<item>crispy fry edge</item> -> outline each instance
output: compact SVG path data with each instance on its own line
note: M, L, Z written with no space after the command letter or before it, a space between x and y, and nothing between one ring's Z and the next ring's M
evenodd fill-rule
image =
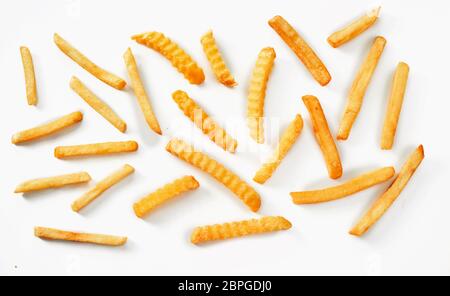
M98 245L111 246L121 246L125 245L128 239L127 237L121 237L108 235L84 233L72 232L42 227L35 227L34 232L35 236L42 239L49 240L55 240L68 241L82 243L89 243Z

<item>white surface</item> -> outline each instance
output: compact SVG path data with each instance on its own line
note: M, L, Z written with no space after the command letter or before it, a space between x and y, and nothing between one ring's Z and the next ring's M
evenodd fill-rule
M0 11L0 25L3 29L0 47L0 79L2 86L0 117L1 182L0 189L0 274L16 275L35 274L88 275L109 274L184 275L207 274L256 275L366 274L450 274L449 198L446 186L449 179L448 135L450 102L448 96L449 43L446 28L450 28L449 1L293 1L229 1L219 4L212 1L22 1L4 2ZM284 128L298 111L305 118L305 128L300 139L272 179L264 186L254 185L264 199L260 215L284 215L294 223L293 229L287 232L196 247L189 243L190 230L199 225L257 217L229 192L206 175L169 155L164 148L169 138L192 126L172 101L170 94L177 89L185 90L221 122L235 119L243 122L246 106L246 86L259 49L271 45L277 50L276 66L268 86L266 115L278 119ZM340 201L321 205L300 207L292 204L288 193L293 190L310 189L337 184L327 178L325 165L310 128L309 117L300 99L303 94L315 94L320 98L332 128L336 132L348 91L358 67L377 33L386 36L388 44L367 94L362 110L349 140L339 144L345 171L344 180L380 166L394 165L398 170L408 154L419 144L425 144L426 159L395 205L367 236L359 240L346 233L379 194L386 188L386 184ZM64 56L51 41L54 31L59 33L98 64L128 80L121 56L129 45L133 49L166 137L160 139L148 130L130 90L120 92L100 82ZM130 35L151 30L162 31L182 45L202 66L207 76L204 86L192 86L159 55L131 41ZM334 77L326 89L319 86L293 54L266 23L275 14L281 14L296 27L323 59ZM394 150L384 153L378 148L383 118L394 68L401 59L411 65L411 76ZM193 174L201 183L201 189L162 208L143 221L134 217L131 206L134 201L171 180L185 174ZM56 145L135 139L142 145L138 154L67 161L56 160L51 153ZM83 231L128 235L130 243L124 248L115 249L66 243L45 242L32 236L36 225ZM69 132L29 145L17 147L10 144L10 138L15 132L70 112L81 109L85 115L84 123ZM12 193L16 185L27 179L62 174L86 169L95 179L90 185L40 193L24 197ZM135 175L110 191L80 215L69 210L71 202L95 183L126 162L137 168ZM240 85L232 90L219 85L213 77L200 45L199 37L212 27L228 62ZM76 75L120 114L128 123L129 131L123 136L74 94L68 86L71 75ZM339 27L377 5L383 6L381 19L374 28L341 49L333 49L326 42L327 36ZM260 163L258 155L245 149L234 156L222 152L195 130L194 135L209 152L250 182ZM31 50L35 63L40 101L37 108L27 107L19 49L19 45L27 45ZM242 148L249 142L244 128L239 137Z

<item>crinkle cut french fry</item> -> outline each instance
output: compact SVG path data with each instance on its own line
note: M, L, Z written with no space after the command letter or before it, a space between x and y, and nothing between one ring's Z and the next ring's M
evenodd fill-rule
M260 144L264 143L264 128L263 124L264 116L264 110L266 91L268 81L273 68L274 63L276 56L275 50L272 48L264 48L259 53L250 83L248 95L248 105L247 118L250 131L250 135L256 142Z
M346 43L352 40L373 26L378 19L380 13L381 7L378 7L361 17L357 20L340 30L332 34L327 40L332 47L337 48Z
M282 217L262 217L264 218L244 221L213 225L209 226L199 227L194 230L190 240L194 244L199 244L212 241L224 240L229 239L252 235L287 230L293 227L289 221Z
M157 32L149 32L133 36L132 39L139 43L148 47L158 52L168 59L177 70L184 75L185 78L192 84L201 84L205 81L205 76L203 71L193 59L177 44L168 38L164 34Z
M54 41L60 50L80 66L97 78L107 84L116 89L121 90L125 88L126 84L124 80L117 76L101 68L95 64L91 61L79 51L73 47L65 40L62 37L55 33L54 36Z
M297 192L290 193L294 203L299 205L306 204L314 204L327 202L337 200L359 192L386 181L392 178L395 173L395 169L392 167L386 167L362 175L338 186L328 188L320 190Z
M112 142L91 144L71 146L64 146L56 147L54 153L55 157L59 159L69 158L72 157L89 156L104 155L108 154L125 153L136 152L139 147L138 143L134 141L128 141L126 142Z
M410 180L413 175L423 160L424 158L424 150L421 144L409 157L409 158L402 168L396 179L393 183L381 197L376 201L372 207L363 217L358 223L349 233L356 236L363 236L374 224L380 220L397 199Z
M301 116L297 115L296 117L288 127L281 137L280 142L272 158L259 169L254 178L254 181L258 183L263 184L270 178L281 163L300 135L303 128L303 120Z
M324 64L314 51L298 33L282 16L276 16L270 20L269 24L278 34L297 56L307 68L317 82L323 86L326 86L331 80L331 76L329 72Z
M191 191L197 189L200 185L194 177L190 176L185 176L185 177L178 179L171 183L161 188L142 199L135 203L133 208L135 213L137 217L142 218L166 202L186 192Z
M72 242L87 243L99 245L110 246L123 246L127 241L127 237L122 237L107 235L97 234L81 233L71 232L49 228L39 227L35 227L35 236L42 239L49 240L71 241Z
M27 181L21 184L16 188L15 193L25 193L35 191L58 188L70 185L85 183L90 182L91 178L89 174L85 172L80 172L82 173L69 174L58 176L46 178L38 179Z
M97 184L95 187L78 199L72 204L72 210L76 212L80 211L91 203L95 200L102 194L109 189L123 180L135 172L134 168L129 165L125 165L119 170L115 172L111 175Z
M259 194L249 185L235 174L216 161L212 159L207 155L201 152L196 152L192 146L182 140L176 139L172 139L168 144L166 148L167 151L180 159L200 169L214 178L225 186L247 205L252 211L257 212L261 205L261 200Z
M35 73L33 61L30 51L27 47L21 47L20 49L24 72L27 100L29 105L37 105L38 102L37 91Z
M386 45L386 39L380 36L375 38L375 41L367 57L359 71L350 91L345 112L341 122L337 138L339 140L347 140L348 138L354 123L362 107L364 97L370 82L380 59Z
M210 138L210 140L226 151L233 153L235 152L238 144L237 141L227 134L225 130L218 125L193 99L188 96L188 94L183 91L179 90L174 92L172 96L174 101L178 104L179 107L184 113L196 126L202 130L202 132Z
M83 119L83 114L80 112L74 112L51 122L34 128L20 132L16 134L12 137L12 143L17 145L23 143L39 139L59 132L69 127L82 121Z

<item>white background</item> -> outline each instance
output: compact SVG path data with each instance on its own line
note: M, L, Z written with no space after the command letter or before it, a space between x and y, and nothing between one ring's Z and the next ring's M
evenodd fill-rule
M1 117L0 134L0 274L14 275L37 274L79 275L120 274L169 275L250 275L299 275L328 274L387 275L450 274L450 219L448 135L450 102L448 92L450 6L448 1L334 1L330 0L302 1L94 1L22 0L3 2L0 11L1 40L0 45ZM189 242L191 229L200 225L257 217L227 190L206 175L169 155L163 148L172 135L205 139L199 131L190 132L191 124L177 108L169 95L177 89L184 89L220 122L245 118L247 85L258 51L265 46L273 46L277 53L276 65L267 90L266 116L279 119L283 129L298 112L305 118L305 127L300 139L271 180L264 186L253 184L264 200L260 215L283 215L294 223L292 231L211 244L198 247ZM316 94L321 100L332 130L336 131L351 83L374 38L378 34L385 36L388 44L367 94L363 107L349 140L339 144L345 172L342 182L374 168L392 165L399 169L409 153L419 144L425 145L426 159L395 205L367 236L358 239L346 233L388 184L383 185L343 200L321 205L300 207L292 204L289 192L339 184L328 179L323 159L311 131L309 117L300 99L303 94ZM128 80L122 56L128 46L132 46L165 136L159 138L148 130L130 88L120 92L100 82L63 55L52 42L53 32L59 33L98 64ZM162 31L174 39L200 63L207 76L204 86L191 86L163 57L129 40L131 35L151 30ZM266 23L275 14L283 15L308 41L327 65L333 77L331 84L323 89L316 83L295 56ZM411 67L410 81L394 149L384 153L378 148L383 118L394 69L399 61L407 61ZM132 212L133 202L164 184L186 174L192 174L201 182L201 189L163 207L144 220L137 219ZM142 146L137 154L63 161L52 156L55 145L136 139ZM81 231L128 235L130 241L123 249L43 241L32 236L35 225ZM55 137L19 147L10 144L11 134L76 110L84 111L85 119L81 125ZM16 185L27 179L81 171L86 169L93 177L92 184L24 196L12 194ZM243 129L238 137L242 147L236 156L225 153L207 140L201 141L202 147L249 182L261 164L254 144L248 145L247 131ZM227 89L216 82L201 49L199 37L212 27L226 59L240 84L236 89ZM124 136L90 108L68 88L71 75L76 75L128 122L129 130ZM125 163L135 166L137 173L105 194L80 215L71 211L69 204L93 185ZM326 42L327 35L378 4L383 6L380 22L362 36L339 49L333 49ZM28 45L35 62L40 102L37 108L27 107L19 45Z

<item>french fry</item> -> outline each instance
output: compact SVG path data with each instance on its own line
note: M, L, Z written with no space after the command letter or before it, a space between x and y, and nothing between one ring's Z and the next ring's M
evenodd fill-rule
M112 187L122 181L129 176L135 172L133 167L129 165L125 165L119 170L115 172L100 182L92 189L74 202L73 201L72 207L72 211L79 212L99 197L99 196Z
M221 224L199 227L194 230L190 240L194 244L199 244L214 241L231 239L245 236L287 230L293 227L289 221L282 217L272 217L264 217L260 219L255 219L244 221Z
M322 152L328 169L329 177L333 179L337 179L342 176L343 172L340 156L332 135L331 134L328 124L321 105L319 101L316 97L312 96L304 96L303 101L309 112L312 123L313 130L317 141L320 147Z
M359 237L364 235L374 224L380 220L397 199L423 160L424 158L424 149L421 144L410 156L406 163L405 163L397 177L391 186L387 190L373 205L371 209L367 212L357 224L350 232L351 235L354 235Z
M205 81L205 76L203 71L193 59L177 44L168 38L164 34L157 32L150 32L141 34L132 37L133 40L154 50L161 54L172 63L173 66L192 84L201 84Z
M235 152L238 145L237 141L227 134L225 130L218 125L193 99L188 96L189 95L183 91L179 90L174 92L172 96L174 101L178 104L179 107L184 113L196 126L216 144L223 149L231 153Z
M26 89L27 100L29 105L37 105L38 102L37 91L35 73L33 61L30 51L27 47L20 47L21 56L24 70Z
M73 47L65 40L62 37L55 33L54 36L54 41L58 48L66 55L76 63L97 78L103 82L109 85L114 88L121 90L126 87L126 82L119 77L101 68L95 64L91 61L79 51Z
M332 47L337 48L346 43L352 40L373 26L378 19L380 14L381 7L377 7L379 8L374 9L357 20L340 30L332 34L327 40Z
M139 147L138 143L134 141L129 141L125 142L112 142L91 144L71 146L60 146L55 148L54 154L56 158L61 159L84 156L92 156L112 154L136 152Z
M259 53L250 83L248 94L248 107L247 118L250 131L250 135L256 142L260 144L264 143L264 128L263 124L264 116L264 110L266 91L268 81L273 68L274 63L276 56L275 50L272 48L265 48Z
M257 212L261 205L261 200L259 194L249 185L235 174L216 161L212 159L207 155L201 152L196 152L192 146L182 140L176 139L172 139L168 144L166 148L168 152L210 175L225 186L247 205L252 211Z
M124 56L125 64L126 64L129 76L131 81L132 87L144 116L149 127L157 134L162 135L162 132L158 121L154 113L147 94L141 79L136 62L135 58L130 48L129 47Z
M400 115L401 111L406 90L409 73L409 66L405 63L401 62L398 66L396 72L394 76L393 85L388 105L382 133L381 145L381 149L386 150L392 149Z
M303 118L298 114L288 127L281 137L280 142L274 154L271 159L260 168L256 174L253 180L258 183L263 184L270 178L286 156L300 135L302 131L303 127Z
M270 20L269 24L278 34L297 56L307 68L314 78L320 85L325 86L331 81L331 76L329 72L324 64L314 51L298 33L282 16L276 16Z
M60 188L65 186L86 183L92 180L89 174L85 172L81 173L69 174L60 176L38 179L27 181L21 184L16 188L15 193L25 193L50 189Z
M361 109L364 97L375 70L377 66L386 45L386 39L380 36L375 38L375 41L367 57L359 71L350 91L345 112L341 122L337 138L339 140L347 140L348 138L354 123Z
M83 114L80 112L74 112L51 122L28 130L22 131L16 134L12 138L12 143L16 145L23 143L28 142L52 135L80 122L83 120Z
M229 87L233 87L237 85L236 81L228 68L225 63L216 43L214 36L212 31L208 31L205 35L202 36L201 41L203 48L205 54L218 81L224 85Z
M292 192L291 194L294 203L299 205L308 204L314 204L334 201L346 197L384 182L392 178L395 173L395 169L392 167L386 167L362 175L340 185L320 190L297 192Z
M70 81L70 85L71 89L75 92L90 106L98 113L102 116L121 132L125 133L127 129L127 124L109 107L106 103L102 101L81 82L78 78L74 76Z
M161 188L140 200L134 204L134 211L137 217L142 218L147 215L158 207L172 199L186 192L191 191L197 189L200 185L194 177L190 176L185 176L184 178L178 179L171 183Z
M127 241L127 237L121 237L108 235L96 234L81 233L71 232L49 228L39 227L35 227L35 236L42 239L49 240L69 241L73 242L84 243L107 246L121 246L125 245Z

